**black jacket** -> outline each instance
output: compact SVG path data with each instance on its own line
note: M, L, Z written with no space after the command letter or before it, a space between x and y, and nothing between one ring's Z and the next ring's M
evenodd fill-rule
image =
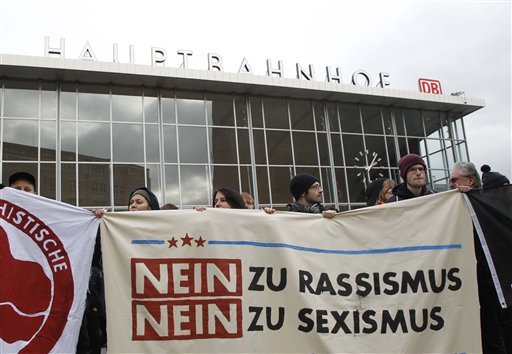
M411 199L417 197L417 196L412 193L407 187L406 183L402 183L398 185L393 189L393 195L388 201L388 203L393 202L399 201L400 200ZM420 195L421 196L428 195L436 193L428 188L429 187L424 186Z

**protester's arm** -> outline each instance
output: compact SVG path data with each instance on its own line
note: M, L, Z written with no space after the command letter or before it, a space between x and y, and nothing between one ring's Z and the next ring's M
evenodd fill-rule
M330 219L335 217L336 215L336 211L334 210L326 210L322 212L322 216L325 218L329 218Z

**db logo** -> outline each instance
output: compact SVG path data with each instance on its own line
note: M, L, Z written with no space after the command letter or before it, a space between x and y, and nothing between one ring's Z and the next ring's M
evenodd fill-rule
M62 335L73 301L74 286L69 258L59 237L36 216L14 204L0 199L0 344L4 352L35 353L49 353Z
M421 77L418 81L420 92L424 93L441 94L442 94L442 91L440 82L441 81L422 78Z

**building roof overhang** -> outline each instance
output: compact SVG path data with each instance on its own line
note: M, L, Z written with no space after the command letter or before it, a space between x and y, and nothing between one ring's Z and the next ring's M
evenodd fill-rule
M371 104L450 112L464 116L485 106L485 102L481 99L470 98L459 96L428 94L389 88L367 87L344 84L255 75L203 70L104 62L87 60L0 54L0 76L10 79L27 79L49 81L78 82L93 84L104 84L153 87L171 89L207 91L245 95L258 95Z

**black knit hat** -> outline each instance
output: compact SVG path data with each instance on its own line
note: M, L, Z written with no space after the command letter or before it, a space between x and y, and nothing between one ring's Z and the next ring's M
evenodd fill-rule
M488 165L484 164L481 168L482 176L482 187L485 188L489 188L498 187L507 184L511 183L510 182L507 177L503 175L498 172L490 172L492 168Z
M300 173L292 178L290 182L290 191L294 198L298 200L300 196L304 193L308 191L308 190L315 182L319 182L317 178L310 174L306 173Z
M31 174L27 172L16 172L9 177L9 186L13 185L15 183L20 180L25 181L33 185L35 190L36 186L36 182L35 177Z

